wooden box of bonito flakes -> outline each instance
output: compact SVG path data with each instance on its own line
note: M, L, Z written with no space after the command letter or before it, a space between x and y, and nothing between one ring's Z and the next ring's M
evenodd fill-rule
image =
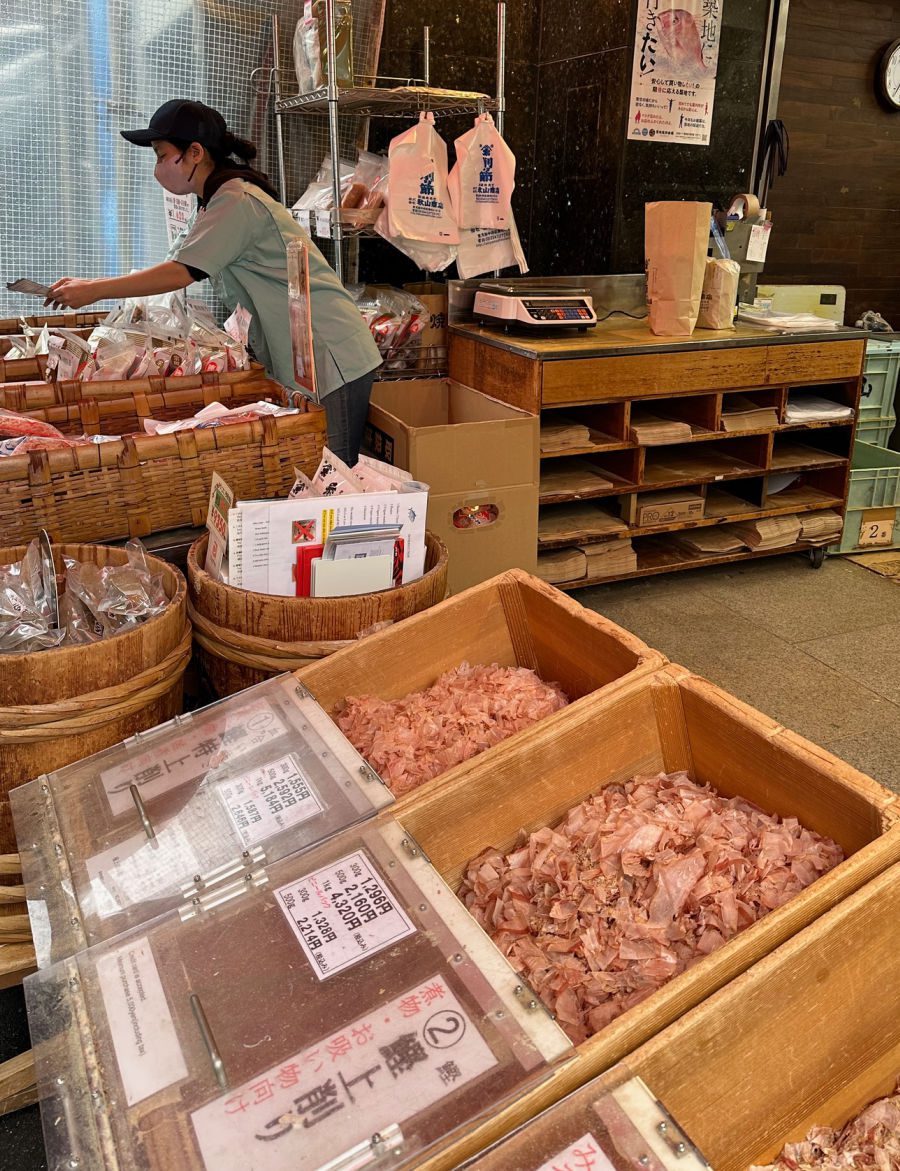
M386 817L348 830L302 854L255 865L247 882L217 884L183 910L142 925L27 978L25 986L49 1166L111 1171L313 1171L328 1168L416 1167L437 1151L455 1164L454 1142L474 1125L525 1093L571 1057L571 1043L545 1011L531 1006L515 974L397 823Z
M558 824L592 794L605 793L613 804L634 778L686 772L686 783L709 784L723 799L742 799L787 822L785 832L820 835L829 867L802 876L790 898L736 933L729 931L666 982L645 985L648 994L577 1043L575 1059L547 1082L472 1131L455 1153L461 1158L473 1154L618 1061L900 859L900 820L895 796L879 784L681 667L669 666L582 705L563 728L548 721L458 768L446 783L426 788L398 802L391 812L428 855L451 889L458 892L470 862L490 846L502 856L529 847L527 836ZM544 890L551 904L555 887L537 884L523 903L526 926L537 892ZM488 888L501 865L496 855L486 859ZM508 935L499 938L501 949L513 959L524 954L508 947ZM541 847L550 854L566 844L544 838ZM674 847L693 854L682 831ZM631 856L632 873L640 873L640 850ZM594 952L597 968L609 968L609 958ZM559 1020L567 1018L570 1005L555 1004ZM439 1160L426 1165L433 1171L453 1166ZM540 976L517 962L540 988ZM510 869L529 864L513 856ZM498 902L495 923L507 914ZM567 942L562 938L560 952L567 956ZM639 793L648 802L648 788Z
M338 716L347 697L375 696L375 701L393 701L431 687L441 677L463 665L529 669L545 684L558 685L569 702L541 719L539 724L550 738L562 735L567 722L589 703L612 692L629 680L656 671L666 660L632 634L517 568L501 574L389 627L298 671L297 676L326 711ZM381 757L369 760L397 796L408 790L409 776L390 776ZM424 783L425 789L447 783L461 766L453 765ZM459 724L453 714L445 744L448 754L455 750ZM380 713L387 724L385 738L389 743L403 737L388 726L395 715ZM477 756L487 767L497 747L489 747ZM514 743L523 733L517 730L504 744ZM365 725L369 716L361 709L359 723ZM431 745L422 742L422 752L431 751Z
M584 1151L585 1159L571 1166L606 1166L598 1159L590 1163L598 1147L620 1171L650 1171L658 1151L665 1167L697 1165L696 1151L717 1171L736 1171L772 1165L788 1144L804 1143L813 1132L819 1150L843 1152L842 1166L877 1167L869 1141L898 1157L900 1102L891 1107L878 1103L895 1095L900 1077L900 955L895 930L900 918L900 867L895 866L876 878L696 1008L632 1053L623 1065L583 1087L470 1164L474 1171L534 1171L546 1165L566 1166L567 1152ZM624 1098L637 1101L642 1084L653 1098L659 1119L668 1122L665 1136L645 1127L632 1111L613 1143L603 1129ZM808 1146L804 1153L790 1150L779 1171L800 1165L822 1166ZM672 1146L683 1142L690 1157L671 1163Z

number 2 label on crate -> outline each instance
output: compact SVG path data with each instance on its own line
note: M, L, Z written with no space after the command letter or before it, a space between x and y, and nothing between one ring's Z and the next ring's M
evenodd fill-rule
M245 845L251 845L324 812L324 807L293 755L287 755L231 780L221 782L216 789L235 829Z
M861 548L883 546L890 546L893 542L895 521L895 517L868 519L864 513L860 526L858 545Z
M390 888L363 852L357 851L332 864L292 882L275 891L276 898L319 980L327 979L415 933L415 926L402 909Z

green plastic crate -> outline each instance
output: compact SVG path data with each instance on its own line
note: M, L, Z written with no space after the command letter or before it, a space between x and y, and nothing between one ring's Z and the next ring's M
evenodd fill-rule
M887 447L896 426L896 418L893 413L883 416L867 418L861 413L856 433L856 442L883 448Z
M857 551L900 548L900 453L865 443L856 443L851 464L850 485L844 527L840 544L829 548L829 553L845 553Z
M883 342L870 339L867 344L860 404L860 423L881 419L894 413L895 396L900 370L900 341L891 341Z

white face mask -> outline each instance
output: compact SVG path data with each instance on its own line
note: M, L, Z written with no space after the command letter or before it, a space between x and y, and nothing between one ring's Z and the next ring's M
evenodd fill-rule
M154 171L156 179L165 190L173 194L186 195L191 193L191 185L198 163L193 164L188 174L182 164L186 153L174 156L170 156L157 160Z

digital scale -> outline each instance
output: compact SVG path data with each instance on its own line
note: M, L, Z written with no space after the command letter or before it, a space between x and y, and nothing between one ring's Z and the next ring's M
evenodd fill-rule
M482 284L475 295L474 315L483 324L502 324L505 328L544 329L576 328L582 331L597 324L591 296L582 288L557 288L491 282Z

